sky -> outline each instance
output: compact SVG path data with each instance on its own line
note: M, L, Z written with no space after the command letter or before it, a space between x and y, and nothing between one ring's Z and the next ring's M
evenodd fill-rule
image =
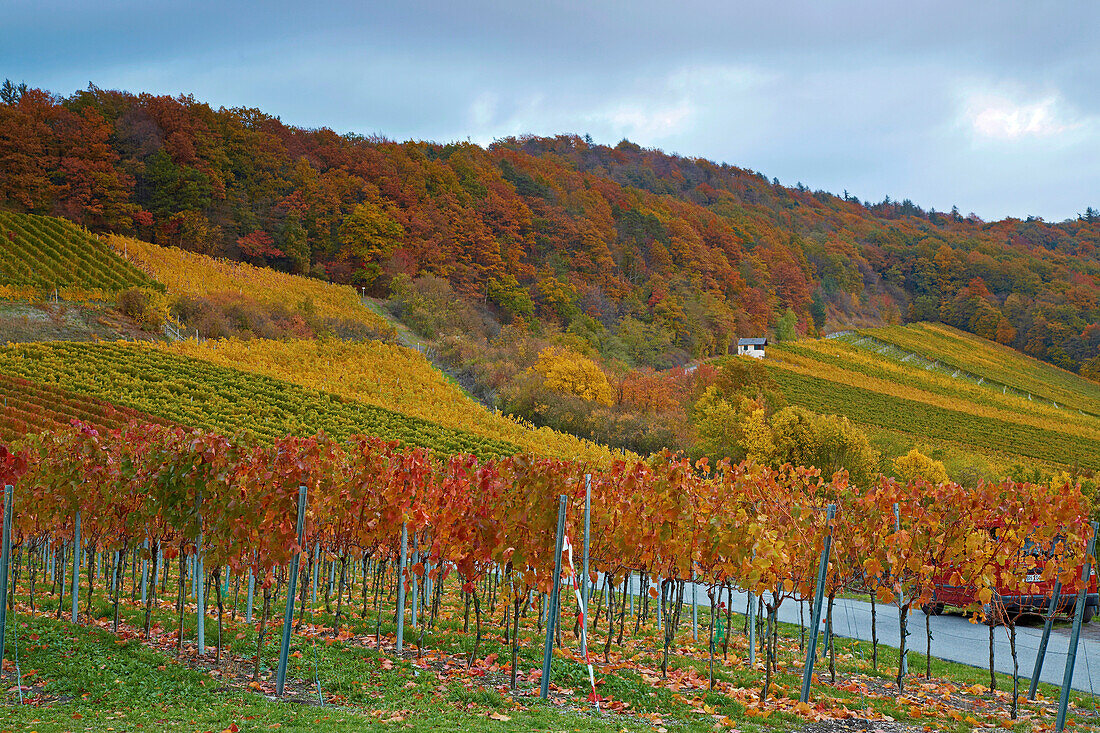
M985 219L1036 216L1056 222L1100 206L1100 6L1094 1L917 2L816 0L765 3L680 0L612 2L427 1L343 2L98 0L2 0L0 15L0 76L65 95L88 85L156 94L189 94L215 107L257 107L291 125L379 135L398 140L472 141L483 145L510 135L590 134L596 142L613 145L623 138L672 153L728 163L797 184L874 201L909 198L926 209L972 211Z

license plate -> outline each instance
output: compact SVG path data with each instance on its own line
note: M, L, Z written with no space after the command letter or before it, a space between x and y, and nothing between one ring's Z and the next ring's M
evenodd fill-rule
M1041 582L1042 577L1041 574L1028 574L1025 578L1025 582L1030 583L1036 583Z

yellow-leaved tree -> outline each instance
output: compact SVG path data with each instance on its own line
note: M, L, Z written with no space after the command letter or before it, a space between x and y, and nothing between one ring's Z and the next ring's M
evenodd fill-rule
M746 458L758 464L768 464L775 458L777 449L773 436L773 431L769 425L764 409L757 407L747 414L742 421L742 440L746 453Z
M613 405L613 393L606 375L592 359L567 348L551 346L540 351L536 362L532 369L542 376L545 387L551 390L569 394L607 406Z
M942 461L935 460L925 455L915 448L905 455L897 457L893 462L897 477L907 482L922 479L933 485L937 485L949 480L945 466Z
M776 462L801 466L813 466L821 470L823 475L830 476L837 470L846 469L854 486L867 487L876 473L879 455L871 445L865 433L843 416L817 414L803 408L791 406L773 415L771 422L776 451Z
M696 434L696 447L699 453L718 461L726 456L736 462L744 458L744 448L741 444L740 424L743 416L736 406L724 398L716 386L712 385L707 387L704 393L692 406L692 420Z

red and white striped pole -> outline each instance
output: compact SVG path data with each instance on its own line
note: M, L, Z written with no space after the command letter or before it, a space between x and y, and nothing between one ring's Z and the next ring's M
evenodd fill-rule
M599 697L596 692L593 667L589 657L587 639L587 617L586 604L582 598L573 564L573 550L569 538L565 535L563 550L567 556L568 579L571 583L578 603L583 655L588 668L591 690L591 700L599 712Z

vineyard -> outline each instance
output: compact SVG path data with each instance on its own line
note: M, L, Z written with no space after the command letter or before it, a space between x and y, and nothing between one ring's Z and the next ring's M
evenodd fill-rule
M169 352L271 377L427 420L438 422L487 438L515 444L520 450L549 457L587 461L607 466L617 455L604 446L545 427L535 427L484 407L467 396L437 370L418 351L380 342L235 340L199 342L188 340L162 346Z
M3 400L4 410L0 423L0 440L10 442L22 438L27 434L65 427L74 419L99 429L119 429L132 422L163 422L148 414L131 408L121 407L100 399L73 394L57 388L40 385L26 379L8 376L0 376L0 396Z
M0 346L0 374L32 381L36 384L139 411L173 423L229 433L248 431L267 444L284 435L310 435L320 430L339 439L363 432L442 453L466 452L485 457L519 452L514 445L371 405L271 378L169 353L139 344L117 343L61 343Z
M1100 416L1100 385L1080 378L1072 373L1033 359L1009 347L971 335L942 324L930 323L918 323L870 330L861 333L942 364L972 373L1021 393L1051 401L1072 411L1080 410L1095 417Z
M389 333L393 329L381 316L364 306L357 292L352 287L289 274L240 262L218 259L172 247L164 247L130 238L111 235L106 240L115 251L167 286L169 292L178 295L203 296L234 294L268 305L282 306L322 318L338 319L361 323L380 333Z
M1092 415L1064 409L1042 402L1022 399L1017 395L877 355L840 339L780 344L769 349L768 368L789 402L820 412L841 414L866 427L907 434L914 443L924 439L955 445L979 455L996 456L1025 463L1036 460L1055 465L1100 469L1100 421ZM1023 366L1038 366L1035 361Z
M116 292L133 287L161 288L155 281L117 255L97 239L67 220L49 217L0 211L0 286L5 286L4 295L10 298L30 298L57 293L68 299L108 299Z
M932 667L889 672L892 682L867 674L843 674L845 660L832 638L816 675L796 659L815 660L818 634L779 638L779 606L813 599L814 613L843 593L861 592L898 607L903 645L911 611L932 601L937 567L952 567L952 584L977 588L973 613L985 613L1015 638L1015 616L1003 606L1002 593L1035 594L1038 583L1058 579L1070 593L1080 585L1089 529L1079 490L1008 482L976 486L905 484L882 478L869 487L851 487L843 471L828 479L807 468L694 463L665 454L592 472L583 464L521 455L482 461L465 455L439 456L371 438L285 437L265 447L198 430L136 424L103 433L78 425L29 438L19 453L2 452L3 482L15 484L11 543L27 568L15 571L23 615L93 621L125 640L142 641L219 676L223 684L282 695L285 669L290 690L397 723L410 712L372 710L369 684L322 685L316 646L344 642L338 652L369 679L399 675L405 690L429 694L465 669L464 685L491 674L522 713L537 694L547 698L551 679L530 666L543 629L558 702L574 694L560 684L581 687L589 705L618 714L625 724L663 722L646 699L630 704L621 697L636 680L666 695L709 730L777 715L775 722L856 717L958 726L1043 728L1046 706L1023 701L1017 690L970 703L965 717L940 698L944 685L930 682ZM758 596L764 613L758 662L755 637L734 633L733 588ZM595 601L585 615L556 581L580 572L582 592ZM710 602L700 624L684 597L690 580L701 583ZM272 651L279 634L266 623L286 610L275 685ZM1052 563L1024 551L1028 543L1052 548ZM242 579L248 579L245 614L237 608ZM465 617L457 656L453 644L458 618ZM101 584L100 604L91 604L96 578ZM386 608L388 587L396 590L397 604ZM560 556L563 536L577 549ZM563 642L571 628L581 648ZM325 606L318 606L318 574Z

